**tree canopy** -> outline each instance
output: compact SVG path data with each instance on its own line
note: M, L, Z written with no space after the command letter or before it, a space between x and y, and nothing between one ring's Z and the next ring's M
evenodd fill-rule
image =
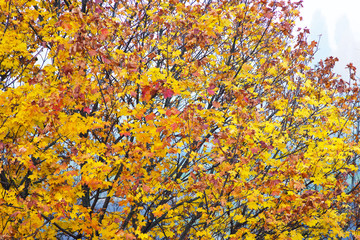
M355 77L355 67L349 64L350 78L346 81L331 71L337 58L330 57L315 65L311 63L318 44L307 40L308 29L295 29L295 22L300 16L301 2L273 0L70 0L17 0L0 2L0 181L0 236L4 239L286 239L332 239L358 236L357 228L359 224L358 201L357 155L360 150L357 142L358 90Z

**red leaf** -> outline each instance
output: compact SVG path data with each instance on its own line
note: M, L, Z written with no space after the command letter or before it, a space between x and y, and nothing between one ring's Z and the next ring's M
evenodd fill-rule
M281 193L281 191L277 189L275 191L274 189L271 193L272 196L279 196Z
M138 64L135 62L131 62L127 64L127 68L128 68L130 72L137 72L138 70Z
M105 64L110 64L111 62L109 59L104 56L102 56L102 59Z
M142 90L142 99L147 102L151 99L150 88L149 86L144 86Z
M170 117L170 116L179 114L181 112L174 108L170 108L172 109L167 109L165 115L166 113L166 116Z
M54 111L60 111L61 109L59 105L53 105L52 108Z
M95 12L99 14L103 12L103 10L101 8L97 7L96 6Z
M214 84L210 84L210 85L207 89L207 90L210 95L214 95L216 93L212 90L215 89L215 85Z
M196 34L196 35L200 33L200 30L198 28L194 28L196 29L193 29L194 34Z
M89 53L90 56L92 57L96 55L97 53L98 52L94 50L90 50Z
M78 153L78 151L76 147L71 147L71 149L70 149L72 154L75 155L79 154Z
M198 77L201 75L197 72L195 72L194 74L193 72L193 76Z
M83 109L86 113L90 114L91 110L89 107L87 107Z
M170 98L174 95L174 91L170 89L165 89L163 92L164 97L166 98Z
M177 123L173 123L172 125L171 123L171 127L174 132L178 127L179 125Z
M102 29L101 31L100 40L105 40L109 33L108 29Z
M62 23L62 27L67 31L68 31L72 29L72 26L70 24L63 22Z
M220 108L221 106L219 102L215 101L214 100L213 105L215 108Z
M58 51L63 50L65 49L64 44L59 44L58 47Z
M148 114L150 115L145 116L145 120L148 121L153 120L155 118L155 114L153 113Z
M146 185L143 185L142 187L144 191L148 193L149 191L150 193L151 188Z
M251 151L254 155L255 154L259 152L259 148L252 148Z
M165 129L167 129L164 127L158 127L156 130L156 132L160 133L161 132ZM166 131L167 130L165 130L165 131ZM1 149L1 148L0 147L0 149Z
M62 71L63 71L65 75L72 74L73 73L73 69L71 65L69 64L66 65L62 67Z
M212 90L207 89L209 90L208 91L209 95L214 95L216 93Z

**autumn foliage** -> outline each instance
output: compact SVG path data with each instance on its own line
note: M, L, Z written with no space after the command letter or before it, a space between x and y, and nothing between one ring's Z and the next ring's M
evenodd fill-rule
M349 65L350 79L345 81L331 71L337 58L329 58L314 66L311 62L318 44L307 41L308 30L296 30L294 24L299 17L300 2L273 0L199 0L81 0L17 0L0 2L0 158L0 238L5 239L274 239L331 239L357 236L359 224L357 169L357 155L360 151L356 134L358 90L355 77L355 67Z

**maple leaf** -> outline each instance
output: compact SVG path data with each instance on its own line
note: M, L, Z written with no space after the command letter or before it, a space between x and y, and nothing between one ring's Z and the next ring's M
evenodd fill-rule
M98 39L102 40L105 40L107 37L109 33L108 29L101 29L100 33L101 32L100 38Z
M91 112L91 109L89 107L85 107L86 108L82 108L84 109L82 110L88 114L92 113Z
M97 51L95 50L89 50L89 55L92 57L96 55L97 55Z
M163 90L163 94L165 98L170 98L174 95L174 91L170 89L167 88Z

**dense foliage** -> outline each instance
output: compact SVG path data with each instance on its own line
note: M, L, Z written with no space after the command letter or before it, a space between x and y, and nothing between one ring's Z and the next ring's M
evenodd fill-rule
M355 79L355 68L349 64L350 81L344 81L331 71L337 59L329 57L314 67L310 64L317 45L307 41L307 30L294 30L294 21L299 18L300 2L273 0L133 0L17 0L0 2L0 150L1 154L0 181L0 236L4 239L301 239L331 239L357 235L358 220L357 203L358 186L356 177L358 148L356 133L358 90Z

